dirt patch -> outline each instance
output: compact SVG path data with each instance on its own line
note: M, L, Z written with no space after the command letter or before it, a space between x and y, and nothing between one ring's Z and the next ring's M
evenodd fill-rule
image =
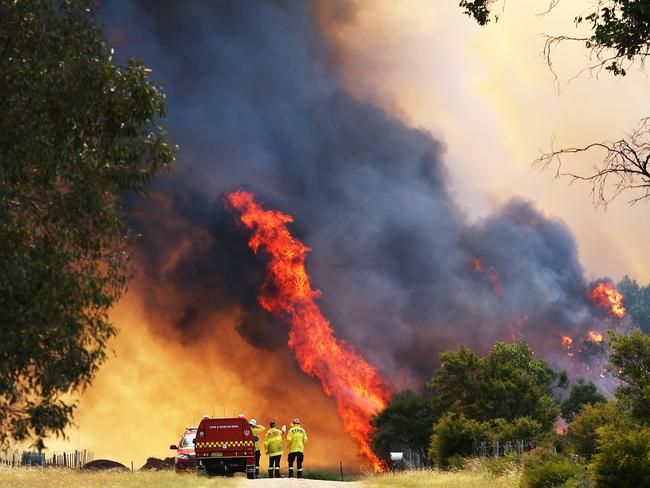
M342 488L360 488L361 485L355 482L326 481L320 480L288 478L282 478L280 479L270 479L242 480L241 486L248 488L283 488L287 487L294 488L334 488L338 486Z
M174 458L172 457L161 459L153 457L149 457L144 465L139 470L155 470L159 471L164 470L174 470Z
M82 469L89 470L113 470L128 471L127 467L120 463L115 461L102 459L98 459L85 464Z

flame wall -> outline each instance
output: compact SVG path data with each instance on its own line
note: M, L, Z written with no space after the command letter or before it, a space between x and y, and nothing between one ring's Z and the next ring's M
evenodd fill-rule
M452 196L443 143L424 130L410 127L391 113L351 93L342 80L340 55L327 35L356 24L365 11L353 2L252 1L186 2L131 0L102 2L101 14L118 55L143 57L167 90L170 133L181 148L175 172L154 180L149 200L128 202L128 218L141 236L135 255L138 271L135 283L112 317L123 331L116 343L116 355L101 371L96 384L84 396L71 440L104 456L123 459L165 454L189 419L220 408L240 410L259 419L302 417L310 435L308 458L321 463L356 462L355 448L343 432L332 402L321 393L316 383L300 372L287 350L287 332L255 300L264 275L264 260L253 255L221 201L223 194L241 186L258 194L265 203L296 218L291 231L313 250L305 264L315 286L322 291L321 307L339 336L350 343L398 389L421 384L438 364L438 353L462 343L483 352L496 341L525 335L537 352L561 367L568 365L559 332L579 337L598 325L606 327L607 316L588 300L590 285L579 261L575 239L565 224L542 213L528 200L516 198L484 211L482 219L470 221ZM472 164L482 165L480 153Z

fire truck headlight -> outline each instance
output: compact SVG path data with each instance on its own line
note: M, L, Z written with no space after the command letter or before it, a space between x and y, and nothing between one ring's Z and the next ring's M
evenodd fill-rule
M178 453L177 458L183 460L189 459L189 456L185 454L179 454Z

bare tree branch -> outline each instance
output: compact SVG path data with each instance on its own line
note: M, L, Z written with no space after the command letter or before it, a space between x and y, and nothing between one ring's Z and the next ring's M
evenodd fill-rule
M596 206L606 205L622 193L632 193L634 197L628 202L633 204L650 198L650 172L648 165L650 158L650 118L643 118L636 129L618 141L593 143L582 147L572 147L555 150L552 145L550 152L542 154L533 164L545 169L556 163L556 177L569 177L572 183L578 181L588 182L591 186L592 197ZM598 151L605 154L593 164L591 173L581 174L570 171L563 173L564 157L579 153L593 152Z

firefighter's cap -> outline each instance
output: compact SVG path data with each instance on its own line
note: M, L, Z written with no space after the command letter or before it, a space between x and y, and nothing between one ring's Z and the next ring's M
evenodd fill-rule
M294 418L292 422L294 423L292 424L300 424L300 419L298 418Z
M249 422L249 424L253 426L257 426L257 424L256 419L251 419Z
M269 425L271 426L269 427L275 427L276 423L275 421L270 421Z

